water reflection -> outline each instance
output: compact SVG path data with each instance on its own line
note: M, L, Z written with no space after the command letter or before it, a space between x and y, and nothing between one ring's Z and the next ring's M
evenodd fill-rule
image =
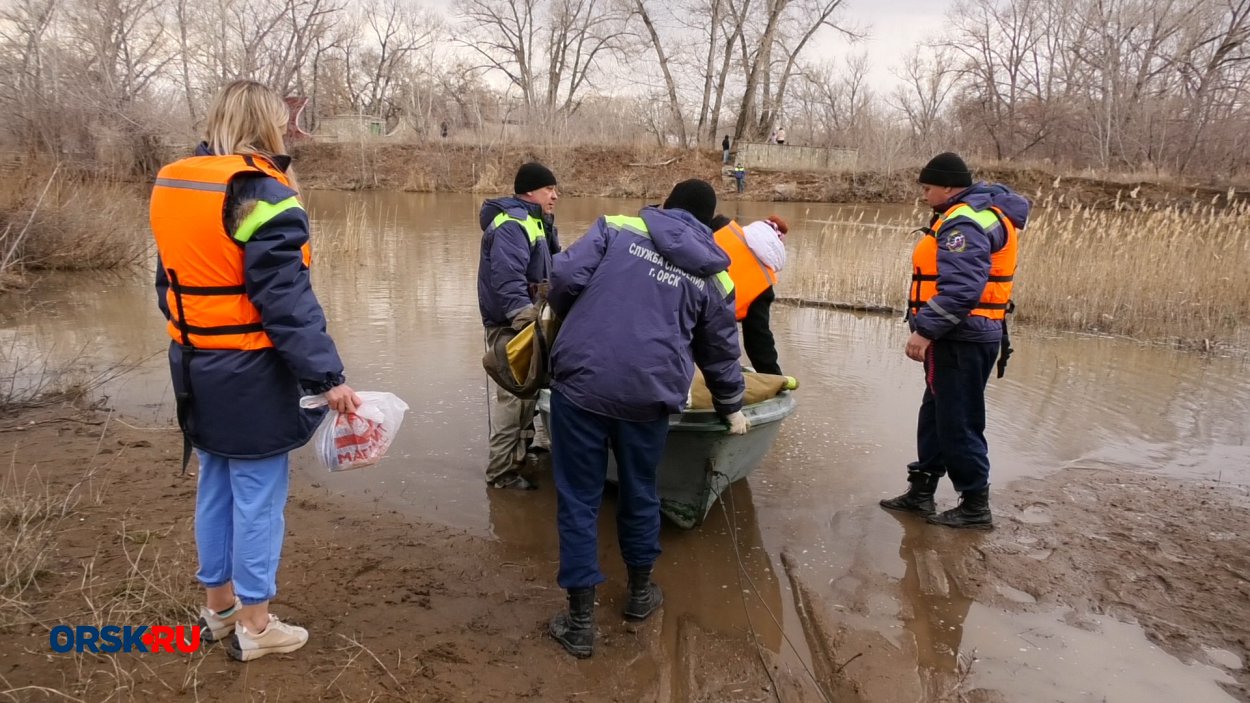
M994 647L985 610L954 593L927 593L919 555L942 551L876 506L876 501L903 489L906 463L914 457L915 417L923 387L920 368L901 354L907 328L895 318L778 306L772 316L783 367L802 379L798 411L785 421L773 450L748 481L731 489L734 521L717 506L703 527L688 533L665 528L657 577L668 593L663 642L668 654L708 632L740 642L755 629L765 650L782 659L789 655L773 616L801 648L804 637L785 585L777 577L781 551L794 555L806 582L823 585L824 607L892 644L900 634L918 644L897 666L950 673L955 650ZM314 281L355 388L393 391L413 406L387 461L366 471L325 474L297 455L303 478L349 496L362 496L413 517L459 527L500 540L521 558L556 569L554 498L548 473L539 473L542 489L531 494L488 491L481 477L486 457L487 391L480 361L481 329L476 302L479 196L378 193L313 193L309 201L316 232L344 224L351 205L367 224L357 250L338 251L314 237ZM989 437L995 490L1009 490L1012 479L1047 473L1067 464L1104 464L1250 485L1250 378L1246 360L1198 356L1119 340L1013 329L1017 350L1006 377L988 385ZM0 360L6 368L79 356L98 369L127 359L146 360L138 371L104 389L119 412L149 427L172 425L164 325L156 310L149 272L49 277L32 293L0 299ZM565 198L558 213L563 241L575 239L602 213L633 212L642 202ZM815 236L804 221L843 218L835 205L739 203L742 220L777 212L797 225L798 236ZM602 524L605 569L616 584L624 584L624 568L614 555L615 523L609 506ZM738 554L761 596L743 592L738 576ZM999 666L1020 667L1023 656L1002 651ZM938 492L944 508L954 502L948 481ZM1091 677L1089 672L1058 662L1055 670Z
M970 665L960 657L965 621L973 602L948 576L947 554L943 554L941 544L950 540L952 535L938 533L920 517L889 512L900 525L903 531L898 554L905 564L905 571L898 585L902 603L902 617L909 632L913 638L918 660L924 670L921 679L927 699L936 699L949 690L952 679L956 679ZM984 538L979 535L957 535L961 542L979 541ZM971 545L961 544L960 554ZM961 557L957 553L956 564Z

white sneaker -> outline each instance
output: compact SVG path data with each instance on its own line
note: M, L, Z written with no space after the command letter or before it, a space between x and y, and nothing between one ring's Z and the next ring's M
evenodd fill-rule
M234 632L239 613L242 606L241 602L236 599L235 604L224 612L230 613L224 617L205 606L200 608L200 618L198 624L201 629L201 639L205 642L221 641L228 635Z
M294 652L304 646L308 639L308 632L304 628L281 622L275 615L270 614L268 626L261 632L257 634L250 633L244 623L240 622L236 624L234 633L226 643L227 653L233 658L240 661L249 661L269 654Z

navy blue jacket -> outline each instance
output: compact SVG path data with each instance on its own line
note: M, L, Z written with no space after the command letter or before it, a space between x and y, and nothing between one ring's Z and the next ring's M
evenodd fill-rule
M1006 229L1000 226L994 227L988 233L969 218L958 218L948 222L939 233L937 293L932 300L941 310L958 319L958 323L928 306L922 306L918 314L909 316L910 328L928 339L976 342L999 342L1002 335L1002 322L970 313L976 306L988 280L992 255L1006 244ZM975 210L984 210L992 205L998 207L1022 233L1029 217L1030 202L1004 185L976 183L935 209L934 218L958 202L965 203Z
M504 197L485 201L480 212L479 223L483 233L481 244L478 277L479 308L483 323L487 327L507 326L516 314L534 302L531 285L546 282L550 276L552 256L560 251L557 232L553 218L543 216L541 206L512 197ZM500 212L506 212L513 217L524 221L529 215L542 220L546 239L531 243L525 229L516 221L507 221L497 228L490 227Z
M237 243L244 248L245 286L249 298L260 312L262 325L275 347L261 350L195 350L191 357L191 382L190 441L195 447L229 458L256 459L278 455L302 446L310 439L324 412L301 410L297 404L304 393L319 393L344 382L342 361L326 329L325 315L312 290L309 270L303 265L301 247L309 238L309 221L302 207L283 210L259 228L247 243ZM244 174L235 178L229 185L225 215L228 234L241 218L240 207L255 201L278 203L297 194L270 176ZM171 341L169 359L175 392L183 391L182 349ZM166 273L158 255L156 277L158 307L168 320ZM285 170L290 159L276 157L273 164ZM202 146L197 155L208 154Z
M648 235L611 225L604 217L597 220L586 236L555 257L549 303L564 319L552 351L552 387L584 410L628 421L650 421L684 409L696 363L703 372L718 412L725 416L741 408L744 388L733 294L723 290L715 275L727 269L730 259L715 243L710 230L685 211L647 207L639 214L648 226Z

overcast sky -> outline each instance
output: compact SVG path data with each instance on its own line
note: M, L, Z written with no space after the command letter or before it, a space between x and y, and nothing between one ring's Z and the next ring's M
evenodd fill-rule
M867 52L871 67L870 77L879 85L883 83L892 85L896 80L890 72L912 48L929 36L936 36L942 32L944 16L954 0L847 0L844 10L844 16L870 33L870 37L849 48L852 53ZM844 41L839 38L823 47L827 53L838 56L844 55L848 50ZM826 36L838 37L832 33Z
M941 33L946 12L956 0L845 0L840 15L860 30L866 32L870 36L850 46L841 34L829 29L823 29L804 54L808 59L841 58L849 54L866 53L870 64L869 76L879 94L887 93L897 81L892 72L913 46L921 42L928 36L934 36ZM443 0L418 0L448 20L454 17L452 6ZM502 86L506 83L501 76L495 75L488 79ZM660 85L657 81L649 88L658 89ZM658 72L653 80L659 81Z

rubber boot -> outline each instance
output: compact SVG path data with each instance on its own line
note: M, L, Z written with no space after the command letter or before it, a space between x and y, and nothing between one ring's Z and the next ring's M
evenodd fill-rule
M931 517L936 511L934 501L934 496L940 479L937 475L917 471L913 471L908 474L909 488L907 492L894 498L879 501L880 505L887 509L904 512L908 512Z
M595 630L594 625L595 587L567 589L569 610L558 614L551 620L548 633L571 654L579 658L588 658L592 656Z
M959 505L955 508L928 517L927 521L932 524L955 528L988 530L992 528L992 516L988 499L989 493L988 488L977 491L967 491L962 493Z
M640 621L647 618L659 608L663 601L663 595L660 587L651 580L651 568L628 567L628 583L629 599L624 610L624 616L627 620Z

